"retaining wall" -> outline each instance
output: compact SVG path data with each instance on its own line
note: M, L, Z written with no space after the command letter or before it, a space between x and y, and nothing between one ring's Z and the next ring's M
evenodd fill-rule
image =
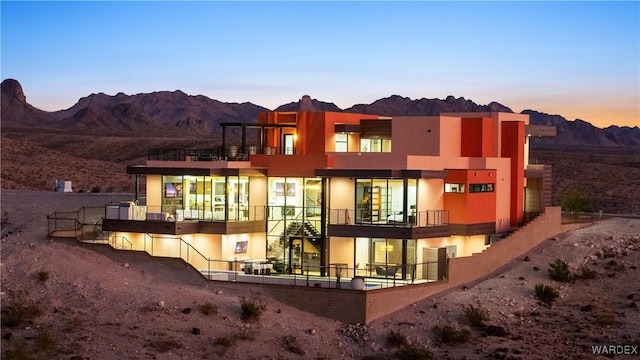
M480 253L466 257L450 258L449 263L449 280L365 291L343 290L289 286L264 287L266 291L277 300L315 314L348 323L367 323L401 309L423 299L446 290L485 278L499 270L510 262L539 245L545 240L561 233L589 225L591 223L561 224L561 207L548 207L543 214L505 238L499 241Z

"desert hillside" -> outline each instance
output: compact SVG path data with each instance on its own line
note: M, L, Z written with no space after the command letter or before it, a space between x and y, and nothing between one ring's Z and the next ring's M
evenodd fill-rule
M273 300L261 288L251 285L207 281L180 261L152 258L136 253L111 251L103 246L81 245L74 240L47 240L46 214L56 210L73 210L85 206L98 206L127 197L121 194L70 194L36 191L3 190L1 202L3 212L1 249L2 359L370 359L586 359L609 358L593 354L604 346L619 346L630 351L640 345L640 283L640 219L606 219L549 240L486 279L429 298L366 325L347 325L306 313ZM568 265L568 272L559 267L553 274L569 276L568 281L550 280L550 266L558 259ZM255 317L242 320L241 304L252 303ZM534 289L539 284L551 287L538 295Z

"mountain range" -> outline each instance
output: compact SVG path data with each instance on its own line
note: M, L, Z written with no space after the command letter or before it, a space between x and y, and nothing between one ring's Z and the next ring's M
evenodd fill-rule
M147 136L181 135L208 136L220 134L220 122L256 122L258 112L271 110L265 107L248 102L240 103L225 103L201 95L193 96L180 91L162 91L132 95L121 93L111 96L103 93L93 94L82 98L73 106L65 110L46 112L29 104L19 82L12 79L5 79L1 85L2 130L33 130L37 129L54 132L103 135L135 136L143 133ZM377 114L383 116L437 115L443 112L483 112L492 111L513 112L510 108L496 102L480 105L462 97L449 96L444 99L413 99L396 95L377 100L370 104L358 104L346 109L341 109L333 103L320 101L305 95L300 100L279 106L273 111L328 111ZM547 147L562 146L577 147L640 147L640 128L612 126L602 129L580 119L570 121L559 115L551 115L532 110L525 110L532 124L555 125L557 129L557 137L533 139L532 146Z

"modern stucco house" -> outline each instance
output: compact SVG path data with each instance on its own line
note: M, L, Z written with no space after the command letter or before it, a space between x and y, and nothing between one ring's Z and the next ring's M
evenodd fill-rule
M381 117L376 115L332 112L266 112L260 114L256 123L223 123L222 147L214 149L179 149L151 151L146 164L128 167L127 172L136 176L136 183L145 185L136 202L109 205L102 225L124 248L146 250L153 245L153 254L180 257L188 250L192 253L188 262L214 279L228 279L228 273L242 273L241 268L264 274L312 274L318 276L335 276L336 268L345 269L344 277L391 278L406 282L439 280L447 277L446 259L476 254L550 205L550 167L528 164L528 137L552 135L555 129L530 125L528 115L508 113L447 113L436 116Z

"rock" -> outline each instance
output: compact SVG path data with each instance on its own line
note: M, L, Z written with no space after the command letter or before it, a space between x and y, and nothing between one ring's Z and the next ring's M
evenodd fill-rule
M123 266L128 269L130 268L130 267L129 263L124 263Z
M506 331L502 326L490 325L486 327L486 334L489 336L504 337L508 336Z
M525 256L524 261L528 262L529 261L531 260L529 256Z
M525 278L521 276L518 278L518 279L522 281L523 280L525 280Z
M308 329L306 332L307 334L314 335L316 334L316 330L314 329Z
M186 308L181 311L184 314L190 314L191 312L191 308Z
M164 308L165 304L165 302L163 301L159 301L158 303L158 307L163 308Z
M638 304L637 306L636 302L632 302L627 306L630 308L635 309L637 310L638 308Z
M221 290L219 290L217 291L216 292L217 295L222 295L223 293L223 291Z
M540 269L536 266L534 266L533 269L535 271L539 271Z
M11 340L13 336L14 335L10 332L8 332L2 337L6 340Z
M198 335L202 332L201 331L199 328L195 327L193 327L192 330L192 334L197 335Z
M632 294L627 295L627 299L634 299L635 293L630 293Z

